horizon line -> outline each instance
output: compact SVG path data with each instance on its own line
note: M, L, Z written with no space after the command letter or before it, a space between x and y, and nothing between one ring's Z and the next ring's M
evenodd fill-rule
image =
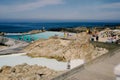
M7 23L12 22L116 22L120 23L120 20L104 20L106 19L102 20L90 19L0 19L0 23L3 22L9 22Z

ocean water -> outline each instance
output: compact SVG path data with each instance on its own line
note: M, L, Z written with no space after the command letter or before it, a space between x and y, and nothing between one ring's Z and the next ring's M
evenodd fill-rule
M97 22L63 22L65 23L62 22L60 23L0 23L0 32L5 32L14 33L21 32L25 32L37 29L42 29L44 26L46 30L52 29L55 28L53 29L58 28L69 28L82 26L89 27L94 27L98 26L96 27L103 26L110 26L108 27L113 26L120 25L120 23L111 23Z

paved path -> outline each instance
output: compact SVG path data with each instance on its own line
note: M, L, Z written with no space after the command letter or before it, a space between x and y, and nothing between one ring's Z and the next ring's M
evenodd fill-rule
M119 64L120 64L120 49L114 52L113 53L101 58L97 61L93 63L85 65L84 69L83 69L72 75L64 79L65 80L115 80L114 69L115 66Z

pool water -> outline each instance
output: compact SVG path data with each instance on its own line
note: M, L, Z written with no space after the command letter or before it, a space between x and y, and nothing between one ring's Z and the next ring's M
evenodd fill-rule
M29 42L40 39L48 39L49 37L57 35L58 36L62 37L64 34L63 32L56 32L48 31L46 32L34 34L30 34L22 35L7 35L4 37L12 38L18 40L22 40L28 42Z
M22 53L20 53L18 54L6 55L0 56L0 67L5 66L3 65L14 66L20 64L26 63L30 65L32 65L36 64L42 66L46 66L46 67L54 70L59 71L67 70L67 62L58 61L55 59L50 59L42 57L38 58L32 58L25 55L25 53L20 54ZM82 59L78 59L76 60L72 60L71 63L71 69L83 64L84 64L84 61Z

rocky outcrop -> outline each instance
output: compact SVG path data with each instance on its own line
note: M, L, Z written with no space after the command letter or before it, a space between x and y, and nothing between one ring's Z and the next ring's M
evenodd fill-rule
M12 46L17 45L21 43L25 44L27 42L20 41L13 39L0 36L0 44L3 44L8 46Z
M75 28L65 28L60 30L62 30L70 32L76 32L74 33L82 32L86 32L87 28L88 27L77 27Z
M3 36L5 33L4 32L0 32L0 36Z
M41 30L33 30L26 33L30 34L34 34L44 32Z
M3 49L8 47L4 45L0 45L0 49Z
M27 46L29 44L27 42L19 41L20 40L15 40L13 39L0 36L0 44L5 45L5 47L4 48L0 48L0 54L5 54L12 53L20 51L20 48Z
M43 67L36 65L29 65L25 63L26 64L17 65L13 67L9 66L5 66L1 67L0 72L0 80L49 80L58 75L62 73L63 72L57 72L53 70L51 70L45 67Z
M26 52L28 56L35 57L43 57L54 58L58 60L67 61L73 59L83 59L87 61L89 61L101 55L106 53L107 52L109 51L103 48L99 48L101 49L95 47L89 42L89 38L90 36L85 33L79 33L81 34L74 35L73 39L51 39L51 38L47 40L40 40L36 41L28 46L26 47L25 52Z

